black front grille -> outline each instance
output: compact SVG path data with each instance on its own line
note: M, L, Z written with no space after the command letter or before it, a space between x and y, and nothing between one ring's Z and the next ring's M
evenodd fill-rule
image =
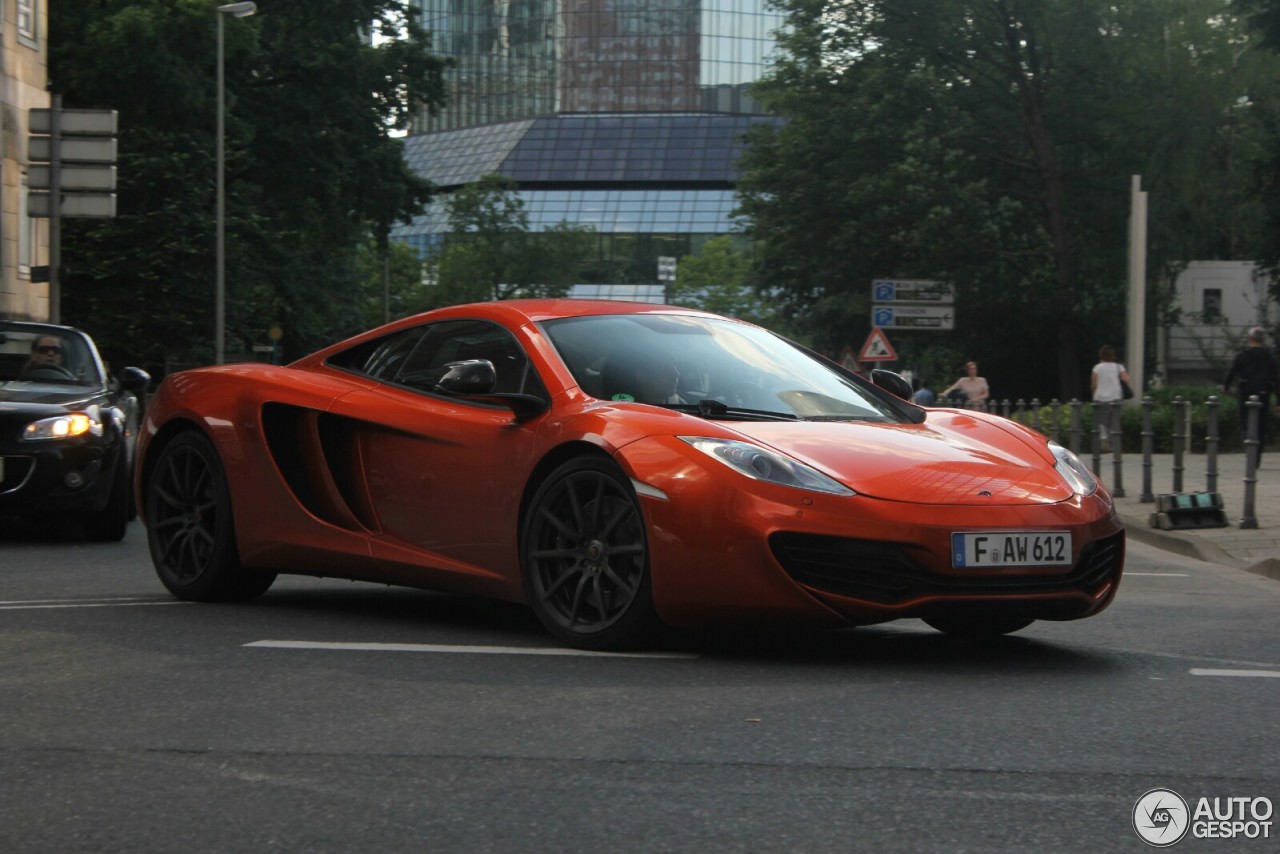
M1062 573L967 577L943 576L930 572L911 559L909 547L899 544L816 535L782 532L771 536L770 545L775 557L788 574L798 582L814 589L887 605L925 596L1027 594L1080 591L1095 595L1113 574L1123 558L1124 534L1120 532L1086 546L1075 566Z

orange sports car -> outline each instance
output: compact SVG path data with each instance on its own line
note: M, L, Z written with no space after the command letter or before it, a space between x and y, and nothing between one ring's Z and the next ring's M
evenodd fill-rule
M607 301L529 300L453 306L393 322L285 366L234 364L175 373L162 383L143 426L136 486L156 571L174 596L203 601L247 599L264 593L279 573L349 578L527 602L552 635L575 647L610 650L646 643L661 626L764 619L848 626L914 617L950 634L989 635L1013 632L1037 620L1070 620L1098 614L1115 597L1122 572L1126 538L1108 493L1074 454L1038 433L994 414L911 405L903 378L883 370L867 380L761 327L695 310Z

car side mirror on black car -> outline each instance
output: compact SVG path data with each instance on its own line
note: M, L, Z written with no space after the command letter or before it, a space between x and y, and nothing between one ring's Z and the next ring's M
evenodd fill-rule
M125 367L121 373L120 380L120 386L125 390L135 393L140 393L145 391L149 386L151 379L149 373L142 369L135 367Z

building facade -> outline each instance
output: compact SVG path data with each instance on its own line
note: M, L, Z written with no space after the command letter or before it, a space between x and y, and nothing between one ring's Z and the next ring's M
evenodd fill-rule
M50 101L47 86L47 3L43 0L0 0L0 42L3 52L0 62L0 319L46 320L49 316L48 283L32 282L32 268L47 263L48 243L48 220L27 217L27 147L29 111L34 108L48 108Z
M1174 305L1178 309L1177 320L1158 330L1156 346L1156 372L1166 384L1221 383L1236 353L1245 346L1248 329L1260 325L1273 331L1280 320L1280 307L1270 295L1272 277L1254 261L1191 261L1178 276L1174 285Z
M449 104L436 116L421 115L404 145L408 164L447 193L494 172L517 180L533 231L563 222L588 226L597 234L598 263L592 265L601 284L654 282L658 257L694 254L706 240L733 231L735 163L742 150L742 134L756 122L773 121L750 96L750 85L764 73L782 16L767 9L767 0L418 0L423 25L433 33L433 50L456 61L449 78ZM392 235L429 255L449 229L442 203Z

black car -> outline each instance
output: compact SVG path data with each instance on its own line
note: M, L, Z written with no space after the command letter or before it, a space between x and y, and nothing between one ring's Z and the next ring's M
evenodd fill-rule
M136 517L132 493L133 460L141 407L150 378L146 372L129 366L112 378L90 336L72 327L41 323L0 321L0 515L83 522L85 534L94 539L117 541L123 537L129 520Z

